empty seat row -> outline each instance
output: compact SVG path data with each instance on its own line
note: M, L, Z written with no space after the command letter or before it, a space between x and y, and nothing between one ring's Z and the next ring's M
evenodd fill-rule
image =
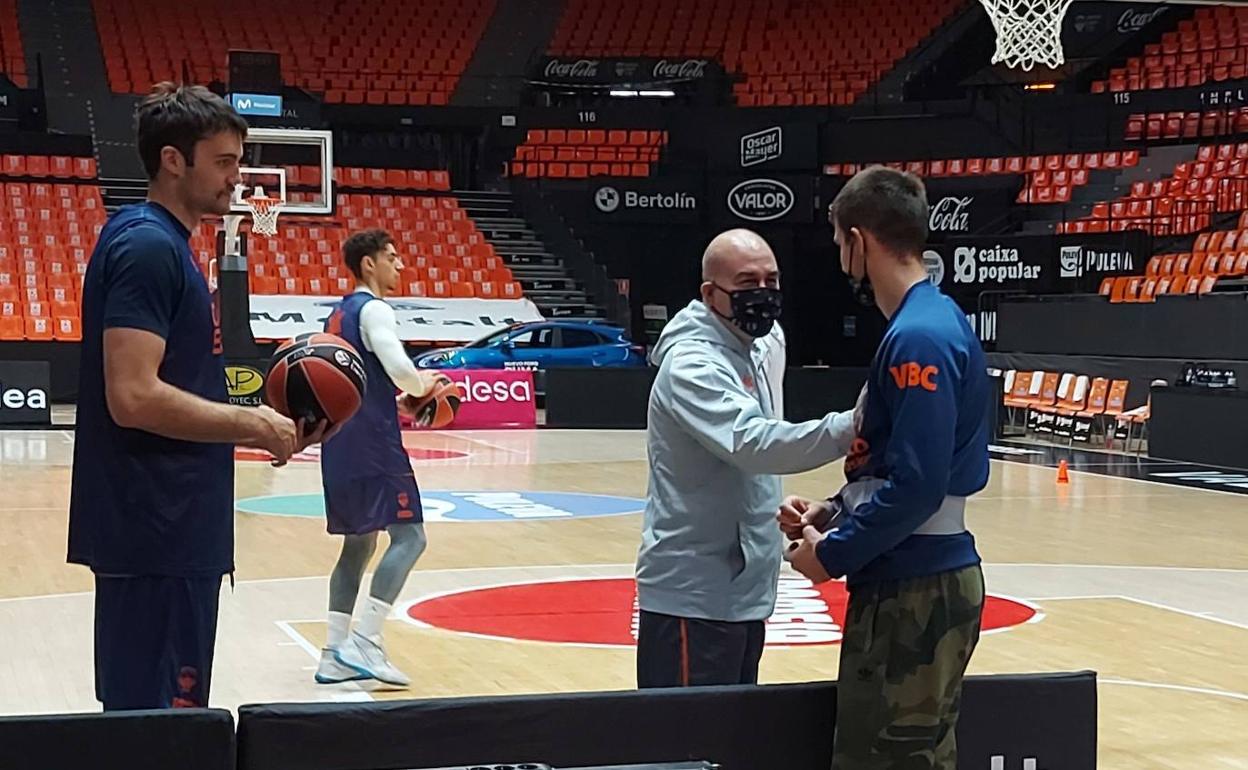
M532 162L527 163L515 161L508 166L509 176L525 178L581 179L600 176L623 177L648 177L651 173L651 165L647 163L576 163L552 162L548 163Z
M27 69L21 33L18 22L19 18L17 0L0 0L0 71L7 75L18 87L24 88L28 87Z
M82 340L81 323L78 317L26 317L17 315L11 316L0 315L0 341L45 341L74 342Z
M1225 6L1199 7L1192 18L1180 21L1176 29L1163 34L1158 42L1145 45L1143 54L1127 59L1123 66L1111 70L1108 78L1092 82L1093 93L1167 89L1198 86L1211 81L1218 82L1248 77L1248 9Z
M1202 296L1212 292L1219 278L1217 275L1187 276L1180 275L1151 277L1139 276L1108 278L1103 281L1099 290L1100 294L1107 297L1111 303L1149 303L1166 296Z
M836 3L775 3L764 0L694 0L681 4L678 11L657 2L609 4L594 0L572 0L566 4L548 50L553 56L717 58L727 71L744 79L733 88L739 106L850 104L961 6L957 0L935 0L918 4L902 0L842 0ZM859 73L849 77L837 77L849 71Z
M571 145L553 146L538 146L520 145L516 150L514 161L549 162L613 163L618 162L633 163L638 162L649 163L659 161L661 151L659 147L575 146Z
M438 197L359 192L338 194L336 219L327 220L291 218L280 223L276 236L249 238L249 280L252 293L331 295L346 293L355 285L341 262L341 245L350 233L369 227L389 228L404 264L400 293L415 296L443 297L514 298L524 293L501 258L453 196ZM191 237L192 250L205 268L215 251L215 224L207 223Z
M1198 247L1192 252L1156 255L1149 260L1146 267L1145 277L1166 277L1189 276L1202 277L1208 275L1228 277L1238 277L1248 274L1248 246L1240 251L1231 250L1206 252L1201 247L1198 239ZM1235 233L1227 233L1227 238L1233 238ZM1210 234L1201 233L1202 238Z
M1156 235L1184 234L1206 229L1216 214L1243 211L1248 205L1248 164L1235 157L1242 149L1248 161L1248 144L1202 145L1197 151L1197 161L1177 163L1173 172L1168 176L1151 182L1139 181L1133 183L1129 194L1117 200L1095 203L1090 216L1057 225L1058 232L1073 233L1117 231L1128 229L1144 229Z
M161 0L92 0L108 80L115 93L143 93L159 80L181 80L186 71L195 82L225 81L228 49L275 51L280 54L284 84L323 93L329 102L388 104L445 104L456 86L495 7L495 0L467 0L447 5L371 2L367 0L302 0L297 11L257 13L254 5L243 0L221 0L212 4L177 5Z
M74 179L91 180L97 178L97 168L95 159L91 157L4 154L0 159L0 176L9 177L23 177L57 179Z
M1248 106L1236 109L1157 113L1139 113L1128 116L1124 138L1131 141L1201 138L1248 132Z
M1003 401L1010 425L1019 415L1026 432L1055 435L1072 443L1091 443L1099 434L1107 446L1113 441L1115 424L1135 419L1134 411L1125 409L1129 384L1127 380L1113 380L1070 372L1010 370L1005 372ZM1082 427L1076 427L1074 417L1081 418Z
M609 146L656 147L664 145L668 142L669 134L664 130L620 129L593 129L589 130L553 128L549 129L531 129L527 131L525 141L522 146L536 147L549 146L557 147L566 145L574 147L584 145L592 147L604 147Z
M512 160L505 168L507 175L522 178L562 178L581 179L600 176L647 177L652 173L652 164L660 160L661 148L668 143L669 133L664 130L628 129L550 129L529 129L524 142L517 147Z
M879 164L913 173L922 177L953 177L1067 171L1129 168L1138 165L1141 155L1136 149L1122 152L1117 151L980 158L957 158L917 161L890 162ZM851 176L872 164L846 163L832 163L824 166L824 174L834 176Z
M351 166L334 166L333 180L338 189L381 189L411 191L449 191L451 187L450 173L444 170L377 168L367 168ZM307 186L319 186L321 175L320 168L309 166L287 167L288 188L292 178L297 179L299 184Z
M398 296L446 298L517 299L524 297L520 283L512 282L501 284L490 281L475 284L417 280L400 284ZM350 293L355 285L354 279L344 278L333 279L321 278L282 278L251 275L249 279L249 287L252 294L265 295L280 294L320 296L340 296Z

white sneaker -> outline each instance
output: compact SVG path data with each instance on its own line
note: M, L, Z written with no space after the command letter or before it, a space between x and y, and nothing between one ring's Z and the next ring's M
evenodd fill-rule
M343 665L336 660L335 651L325 647L321 653L321 658L315 676L315 681L319 684L333 684L368 679L369 677L353 668Z
M353 630L347 641L333 654L336 661L360 674L397 687L408 687L412 680L389 661L382 646Z

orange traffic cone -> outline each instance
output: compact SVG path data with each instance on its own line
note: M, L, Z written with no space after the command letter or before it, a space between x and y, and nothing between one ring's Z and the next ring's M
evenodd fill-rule
M1069 479L1068 464L1067 460L1063 459L1059 463L1056 482L1059 484L1064 484L1069 483Z

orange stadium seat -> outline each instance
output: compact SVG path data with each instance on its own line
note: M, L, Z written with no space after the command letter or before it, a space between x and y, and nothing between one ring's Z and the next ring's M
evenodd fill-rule
M92 0L108 82L116 93L146 92L156 80L180 80L185 65L193 82L226 81L227 49L239 46L235 19L251 18L245 35L249 47L275 51L282 56L283 80L290 85L325 94L326 101L356 104L447 104L495 7L495 0L473 0L435 7L385 3L369 6L370 24L359 24L358 6L327 0L306 0L296 18L281 14L254 14L251 6L241 0L225 0L209 6L178 6L159 0ZM381 43L389 54L378 58L356 55ZM406 72L397 75L393 62L404 62ZM148 42L137 48L129 43L137 36Z
M833 5L823 4L770 5L734 3L730 8L710 0L691 2L687 14L653 14L643 5L628 6L622 13L593 0L574 0L567 4L548 50L554 56L590 56L715 57L732 73L744 76L733 88L739 106L849 105L960 6L951 0L914 5L894 0L878 3L856 0ZM875 43L868 58L857 41L869 34ZM775 32L766 38L746 33L751 28L766 28ZM689 19L718 19L712 24L690 24Z

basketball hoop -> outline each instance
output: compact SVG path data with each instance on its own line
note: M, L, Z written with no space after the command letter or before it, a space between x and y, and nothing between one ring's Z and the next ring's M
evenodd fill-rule
M996 52L991 60L993 64L1001 63L1028 71L1038 64L1051 68L1058 68L1065 62L1061 41L1061 29L1063 20L1072 0L979 0L988 12L996 32Z
M283 202L281 199L260 195L247 198L241 202L251 210L253 223L252 232L258 235L271 236L277 234L277 218Z

